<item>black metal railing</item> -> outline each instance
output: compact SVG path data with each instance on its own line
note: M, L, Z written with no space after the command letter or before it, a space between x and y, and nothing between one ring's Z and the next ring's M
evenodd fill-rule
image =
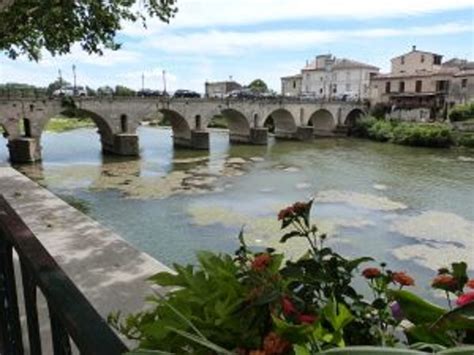
M71 354L71 339L81 354L89 355L120 354L126 352L127 348L124 344L55 261L44 247L9 204L0 194L0 354L7 355L19 355L26 354L23 339L27 334L29 345L29 353L33 355L42 355L41 346L42 342L38 316L37 293L39 289L45 297L50 319L52 343L54 355ZM23 287L22 288L27 329L23 329L20 319L20 315L15 274L16 270L13 254L14 250L18 256Z

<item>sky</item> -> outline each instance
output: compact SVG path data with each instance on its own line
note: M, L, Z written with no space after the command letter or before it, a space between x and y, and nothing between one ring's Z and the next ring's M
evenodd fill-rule
M123 47L118 51L106 51L103 56L91 55L81 51L79 46L73 46L71 54L57 57L44 53L40 62L31 62L24 56L13 61L0 53L0 83L15 82L46 86L57 78L60 69L65 80L72 81L72 64L76 65L77 83L95 88L105 85L125 85L134 89L141 89L143 73L146 88L163 90L163 71L165 71L167 90L190 89L203 93L205 81L219 81L231 78L245 85L257 78L262 78L273 90L280 91L280 77L298 73L308 60L312 60L316 55L330 53L340 58L347 58L378 66L382 72L390 71L390 59L410 51L414 44L418 49L443 54L445 59L457 57L474 61L474 0L375 0L365 1L343 0L178 0L179 11L169 24L164 24L155 19L149 19L147 29L138 23L125 23L117 38Z

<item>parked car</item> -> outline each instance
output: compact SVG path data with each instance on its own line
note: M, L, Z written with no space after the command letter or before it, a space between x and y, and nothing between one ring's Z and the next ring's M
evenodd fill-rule
M233 90L226 95L226 98L236 98L245 99L256 98L257 96L253 91L247 88L242 89L234 90Z
M201 96L200 94L194 91L179 89L181 90L177 90L174 94L173 97L178 98L200 98Z
M84 86L76 86L75 88L72 86L66 86L61 88L54 91L52 95L57 97L64 96L87 96L87 92Z
M169 96L168 93L161 91L157 90L145 89L144 89L137 92L137 96L142 97L164 97Z

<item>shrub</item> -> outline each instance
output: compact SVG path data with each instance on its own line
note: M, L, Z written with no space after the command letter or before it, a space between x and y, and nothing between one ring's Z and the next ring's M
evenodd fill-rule
M450 127L445 124L424 124L402 123L393 129L393 143L413 146L436 147L450 147L454 142Z
M474 133L466 133L460 135L457 140L458 145L467 147L474 148Z
M371 110L371 115L378 119L384 119L386 114L391 111L391 107L389 104L381 103L376 103Z
M356 120L354 126L351 130L351 134L354 136L362 138L369 138L369 129L378 121L375 117L371 116L367 116L359 120Z
M450 111L449 116L450 120L454 122L463 121L471 119L474 119L474 101L473 103L462 105L458 105L456 106Z
M368 130L369 138L373 139L373 140L381 142L385 142L390 141L393 137L393 131L394 123L387 121L383 120L379 120L373 124Z

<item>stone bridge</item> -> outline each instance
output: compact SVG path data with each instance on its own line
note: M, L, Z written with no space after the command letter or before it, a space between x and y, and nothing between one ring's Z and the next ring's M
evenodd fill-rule
M221 115L228 121L230 142L253 144L267 144L268 129L264 126L271 119L275 128L275 138L306 140L319 136L333 136L352 124L355 120L366 112L366 108L361 103L306 101L282 99L248 100L135 98L114 98L92 98L78 99L74 101L75 113L89 117L95 122L101 140L103 152L129 156L139 155L139 143L137 129L142 120L161 112L171 122L174 146L196 149L209 149L209 133L207 128L214 116ZM50 118L66 113L68 108L61 99L0 99L0 125L8 142L11 161L21 163L41 160L41 136Z

